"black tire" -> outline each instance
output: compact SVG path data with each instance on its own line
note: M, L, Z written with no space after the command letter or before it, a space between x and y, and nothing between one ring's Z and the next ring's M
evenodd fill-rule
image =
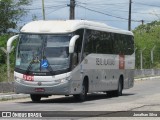
M107 94L108 97L115 97L122 96L123 84L122 79L120 77L118 85L118 89L114 91L108 91Z
M119 81L118 86L118 90L115 91L115 96L118 96L116 97L121 96L122 96L123 85L122 78L120 78Z
M84 81L82 85L82 92L79 94L73 95L75 99L82 102L85 101L85 100L87 96L87 85L85 81Z
M41 100L41 96L40 95L30 94L31 100L34 102L39 102Z
M107 97L113 97L114 95L114 91L107 91L109 92L105 92L107 93Z

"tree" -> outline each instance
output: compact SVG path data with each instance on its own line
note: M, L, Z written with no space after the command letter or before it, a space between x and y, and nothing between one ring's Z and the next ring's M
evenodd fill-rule
M28 12L24 9L24 6L29 5L31 1L32 0L0 0L0 34L8 33L10 30L11 29L15 29L17 26L17 22L22 19L20 18Z
M135 48L137 48L136 51L136 68L140 69L140 51L145 48L146 48L144 52L143 50L143 68L147 69L152 68L160 68L160 21L153 21L153 22L138 26L133 32L134 32L135 42ZM154 61L152 64L151 57L151 51L154 46L156 46L153 52L154 60Z

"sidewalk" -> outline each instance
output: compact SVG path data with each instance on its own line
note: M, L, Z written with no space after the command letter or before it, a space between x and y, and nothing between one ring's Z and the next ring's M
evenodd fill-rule
M0 101L10 100L17 99L27 98L31 96L28 94L16 94L13 92L10 93L0 93ZM135 78L135 83L136 81L139 82L137 81L150 80L155 80L160 79L160 76L154 76L156 77L151 77L139 78Z

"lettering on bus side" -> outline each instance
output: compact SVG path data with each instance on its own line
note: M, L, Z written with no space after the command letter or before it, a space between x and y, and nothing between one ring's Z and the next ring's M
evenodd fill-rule
M96 65L115 65L115 60L114 59L110 59L100 58L96 58Z

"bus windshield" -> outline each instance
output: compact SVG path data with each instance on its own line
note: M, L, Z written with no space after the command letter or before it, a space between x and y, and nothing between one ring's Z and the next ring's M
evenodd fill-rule
M69 68L70 59L69 54L69 42L71 38L71 35L69 34L62 35L58 35L32 34L20 34L19 40L19 44L17 49L16 60L16 64L15 68L29 72L41 72L60 71L65 70Z

